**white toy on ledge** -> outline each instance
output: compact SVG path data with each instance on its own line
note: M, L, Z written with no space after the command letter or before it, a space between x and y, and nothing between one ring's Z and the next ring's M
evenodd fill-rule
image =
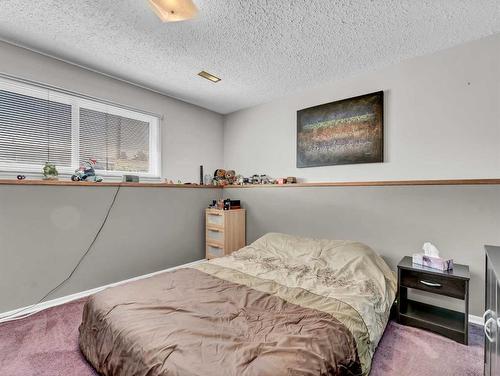
M443 271L453 270L453 259L445 259L440 257L438 248L430 242L425 242L422 248L424 253L413 254L412 259L412 263Z

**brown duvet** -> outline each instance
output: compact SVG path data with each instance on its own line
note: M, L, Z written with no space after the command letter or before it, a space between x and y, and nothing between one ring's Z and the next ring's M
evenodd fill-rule
M362 373L354 339L346 327L329 314L289 303L278 297L218 278L194 269L182 269L139 282L132 286L124 286L108 290L90 299L85 308L81 329L81 350L102 375L266 375L272 376L287 375L357 375Z
M80 347L83 354L101 375L249 375L277 376L286 375L362 375L368 373L371 356L369 331L361 316L351 305L334 298L295 286L277 282L278 278L263 278L252 274L251 260L245 260L246 253L243 249L232 262L232 268L212 262L203 264L196 268L186 268L105 290L91 297L85 305L80 332ZM238 262L243 260L248 266L248 274L238 270Z

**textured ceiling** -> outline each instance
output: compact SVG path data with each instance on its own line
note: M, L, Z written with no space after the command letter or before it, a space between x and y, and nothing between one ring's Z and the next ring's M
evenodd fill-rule
M147 87L221 113L227 113L367 70L371 70L407 58L429 53L481 37L500 32L500 0L290 0L195 0L200 10L196 20L163 24L150 9L146 0L0 0L0 38ZM203 69L222 78L221 82L214 84L195 75Z

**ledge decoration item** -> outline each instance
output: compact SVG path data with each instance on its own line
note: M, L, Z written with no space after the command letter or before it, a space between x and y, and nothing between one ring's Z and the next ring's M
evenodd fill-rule
M125 174L122 179L124 183L125 182L130 182L139 183L140 181L140 177L137 175L133 175Z
M56 167L55 164L51 163L47 161L43 167L43 179L46 180L57 180L58 178L58 172ZM21 180L23 179L18 179Z
M383 162L383 91L373 93L315 106L297 111L297 148L296 163L298 168L335 165Z
M97 164L97 160L91 158L86 161L82 162L79 168L75 170L75 173L71 176L71 180L74 181L101 182L102 182L103 178L96 175L94 166Z

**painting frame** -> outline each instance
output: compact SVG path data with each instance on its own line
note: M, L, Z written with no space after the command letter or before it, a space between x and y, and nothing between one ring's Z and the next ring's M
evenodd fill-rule
M384 163L384 91L383 90L325 103L302 109L297 111L296 146L296 168L305 168L355 164L376 163ZM324 153L321 157L316 159L310 157L311 153L306 157L307 150L304 150L304 136L308 131L303 129L311 124L325 123L328 121L341 122L350 121L340 117L336 118L335 113L339 109L343 109L348 112L349 107L355 108L360 107L363 102L373 101L373 113L369 112L363 115L357 115L358 118L363 116L374 117L373 124L373 130L369 129L368 132L373 132L371 138L364 139L365 144L371 143L370 153L364 153L361 156L361 150L352 150L351 154L343 153L345 155L338 157L331 151ZM313 113L320 113L325 112L329 115L317 116L329 119L314 123L304 121L304 118L313 117ZM339 135L335 133L335 126L330 126L333 140ZM361 141L351 137L351 145ZM318 148L312 140L307 142ZM325 161L325 155L331 159ZM351 116L346 119L354 118ZM353 114L357 113L353 110ZM362 126L358 123L358 127Z

